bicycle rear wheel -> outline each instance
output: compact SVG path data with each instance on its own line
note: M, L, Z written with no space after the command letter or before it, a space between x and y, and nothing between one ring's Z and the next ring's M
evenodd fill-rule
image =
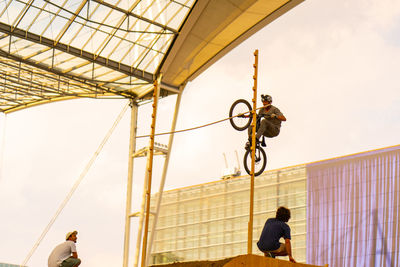
M266 167L267 161L267 157L265 152L263 148L259 146L257 146L255 152L255 164L254 175L256 176L260 176L258 175L262 174ZM250 149L247 149L245 153L243 161L246 172L250 175L252 162L251 151Z
M250 103L244 99L240 99L235 101L232 105L230 109L229 114L230 119L229 120L234 129L239 130L237 131L242 131L248 128L252 120L252 117L250 112L252 109ZM240 116L241 115L239 114L245 115L248 117Z

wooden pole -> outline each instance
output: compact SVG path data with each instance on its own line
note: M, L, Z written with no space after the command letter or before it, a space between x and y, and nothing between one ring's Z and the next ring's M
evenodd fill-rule
M156 202L156 209L153 220L152 229L150 233L149 244L147 254L146 265L148 264L150 255L151 255L151 250L155 234L157 222L159 214L161 203L164 187L165 182L168 169L169 161L173 142L174 138L174 134L176 127L179 110L180 105L184 86L181 86L177 98L175 106L175 110L172 123L171 130L172 134L170 134L168 145L168 149L164 164L163 171L159 191Z
M141 266L144 267L146 266L147 241L148 237L149 220L150 210L151 185L152 183L152 171L154 151L154 143L155 129L158 101L160 87L161 79L161 74L154 83L153 104L152 124L151 127L150 139L149 152L147 162L147 172L148 178L146 194L146 199L145 220L145 224L143 236L142 252L141 261Z
M247 253L252 254L253 227L254 200L254 182L255 162L255 158L256 136L256 111L257 89L257 83L258 61L258 50L255 50L254 54L255 58L255 62L253 66L254 68L254 74L253 78L254 82L253 91L253 98L252 100L253 104L252 117L253 115L252 122L252 137L251 135L252 141L251 152L252 160L250 180L250 208L248 228L248 249Z

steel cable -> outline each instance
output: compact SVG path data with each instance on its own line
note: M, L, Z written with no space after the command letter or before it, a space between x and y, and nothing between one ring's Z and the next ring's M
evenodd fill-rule
M124 107L120 113L112 126L109 130L99 146L94 154L77 180L68 194L64 200L59 207L55 214L50 221L36 242L31 250L28 254L23 262L19 267L25 267L27 263L45 236L48 232L55 221L66 205L81 182L84 178L95 161L97 157L110 137L125 113L130 103L127 103Z
M203 125L195 127L179 130L171 132L157 133L154 135L157 136L172 134L184 132L194 130L205 127L213 125L224 121L229 120L236 117L241 116L245 114L248 114L252 112L252 110L245 112L234 116L223 119L213 122ZM140 136L135 137L138 138L150 137L150 135L142 135ZM261 107L256 109L256 111L264 107L264 106Z

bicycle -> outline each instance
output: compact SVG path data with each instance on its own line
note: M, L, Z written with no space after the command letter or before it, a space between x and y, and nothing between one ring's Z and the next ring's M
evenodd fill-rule
M252 116L251 114L252 108L250 104L247 100L243 99L239 99L234 102L231 107L229 111L229 120L234 129L241 131L246 130L250 125L252 121ZM262 143L256 140L255 153L255 163L254 176L258 176L265 170L267 162L267 157L265 152L262 146L266 147L263 136ZM250 174L252 161L250 148L246 148L243 160L244 167L247 173ZM256 128L257 130L262 117L257 114Z

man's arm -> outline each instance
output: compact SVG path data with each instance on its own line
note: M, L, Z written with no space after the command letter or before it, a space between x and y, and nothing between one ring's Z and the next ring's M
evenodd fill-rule
M283 115L272 114L268 116L271 118L276 118L280 120L281 121L286 121L286 117Z
M296 262L293 257L292 255L291 244L290 239L285 239L285 245L286 251L289 257L289 260L292 262L296 263Z
M279 115L275 117L281 121L286 121L286 117L283 115Z
M78 256L77 252L72 252L72 257L74 258L78 258Z
M279 109L275 107L274 111L273 112L275 113L274 116L275 117L281 121L285 121L287 120L286 118Z

